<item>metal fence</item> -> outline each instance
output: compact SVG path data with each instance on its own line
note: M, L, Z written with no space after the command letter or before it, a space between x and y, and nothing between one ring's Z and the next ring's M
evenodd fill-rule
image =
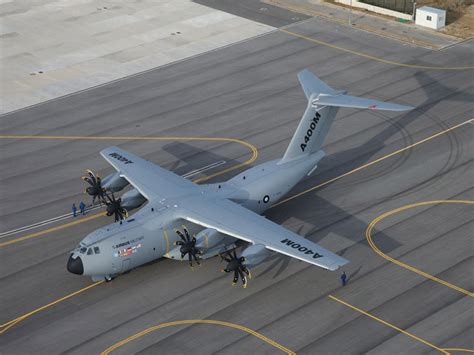
M413 13L413 0L360 0L361 2L380 7L412 15Z

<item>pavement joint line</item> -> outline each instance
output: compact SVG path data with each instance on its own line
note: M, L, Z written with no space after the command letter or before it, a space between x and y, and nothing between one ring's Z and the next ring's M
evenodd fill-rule
M244 326L228 322L208 319L202 320L182 320L163 323L147 328L144 330L118 342L109 347L102 352L101 355L108 355L114 350L126 344L147 334L157 330L172 326L192 324L210 324L223 326L240 330L245 332L256 337L270 345L290 355L295 355L296 353L271 339L251 329Z
M417 69L436 70L455 71L460 70L469 70L474 69L474 66L456 67L427 66L421 65L401 63L377 57L357 51L346 48L339 46L323 41L312 38L307 36L283 29L279 29L279 31L298 38L321 45L341 51L365 58L371 60L380 62L386 64L404 67Z
M391 257L384 253L377 247L372 238L372 231L377 224L383 220L391 216L403 211L422 206L438 204L463 204L474 205L474 201L468 200L434 200L430 201L426 201L405 205L384 213L373 220L368 226L366 230L366 239L373 250L382 257L390 262L426 278L441 284L464 294L471 297L474 297L474 293L438 278L430 274Z
M387 158L400 153L415 146L426 142L449 132L469 123L474 120L473 118L442 131L421 140L404 148L400 149L385 156L375 160L358 168L352 170L335 178L331 179L312 188L306 190L280 202L276 204L271 207L272 208L277 205L291 200L304 194L337 180L341 178L349 175L364 168L364 167L368 167ZM24 319L26 315L30 315L47 307L43 307L33 311L17 318L12 321L0 326L0 329L16 320L15 324ZM256 159L258 152L254 146L249 143L244 142L255 149L254 154L248 161L252 160L253 161ZM75 294L85 291L87 288L78 290ZM66 296L59 300L63 300L69 297ZM1 334L7 330L3 329L0 333ZM55 301L53 304L60 303ZM251 159L255 156L254 160Z
M384 320L373 315L342 300L332 295L327 296L333 300L354 310L385 325L402 333L412 338L441 352L445 354L451 354L445 349L440 348L435 345L408 332Z

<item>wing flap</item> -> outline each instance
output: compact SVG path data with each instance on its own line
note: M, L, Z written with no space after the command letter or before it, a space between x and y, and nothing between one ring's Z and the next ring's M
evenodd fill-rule
M312 242L263 217L235 203L228 200L211 199L200 196L199 198L193 197L186 199L186 205L179 208L178 215L184 219L207 228L214 228L220 232L253 244L262 244L268 249L309 263L330 270L335 270L349 261Z

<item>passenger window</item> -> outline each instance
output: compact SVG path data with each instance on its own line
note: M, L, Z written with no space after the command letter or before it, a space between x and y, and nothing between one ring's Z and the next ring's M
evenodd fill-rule
M97 247L94 247L94 253L96 254L100 254L100 252L99 247L95 246Z
M83 254L87 251L87 248L83 247L81 248L80 249L80 253Z
M92 248L89 248L87 252L87 255L92 255L93 253Z

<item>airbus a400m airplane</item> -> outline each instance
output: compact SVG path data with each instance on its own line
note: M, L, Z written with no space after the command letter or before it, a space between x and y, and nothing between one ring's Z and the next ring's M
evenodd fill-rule
M114 277L155 259L164 257L198 263L203 259L219 255L228 263L224 271L233 273L233 285L240 279L246 288L251 268L265 260L271 252L277 252L329 270L335 270L349 261L259 215L279 200L302 179L313 172L324 155L321 147L339 107L365 108L396 111L406 111L412 107L349 96L343 91L335 91L307 70L303 70L297 75L308 100L307 107L283 158L267 162L244 171L226 182L206 185L199 185L117 147L107 148L100 153L118 172L101 180L89 170L89 176L84 178L89 185L87 192L107 204L107 213L116 217L116 222L95 231L88 235L71 254L66 267L71 273L91 276L93 280L110 280ZM122 189L129 183L134 187L119 199L115 199L112 193ZM235 250L237 240L245 241L248 245L238 256ZM127 219L127 210L141 206L145 201L149 202L132 216Z

